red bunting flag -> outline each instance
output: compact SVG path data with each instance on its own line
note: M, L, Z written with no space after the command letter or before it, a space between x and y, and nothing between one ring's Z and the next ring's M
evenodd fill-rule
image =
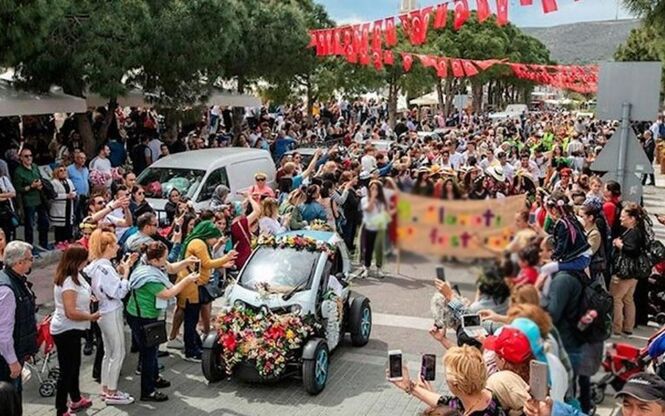
M426 55L417 55L423 67L432 67L436 66L436 58L432 56Z
M360 51L367 54L369 51L369 43L370 23L366 23L362 25L362 30L361 47Z
M506 25L508 22L508 0L496 0L497 12L497 24L500 26Z
M371 47L373 52L377 52L381 51L382 47L383 33L383 20L379 20L374 22L372 29L372 45Z
M396 45L398 41L396 28L395 24L394 17L386 18L384 22L385 38L386 46L392 46Z
M448 63L448 59L446 58L438 58L436 62L436 66L435 66L437 74L438 77L443 78L447 77L448 69L447 71Z
M483 22L489 18L490 14L491 14L489 5L488 0L476 0L477 2L477 13L478 21L482 23Z
M544 13L548 13L553 12L558 10L558 8L556 0L541 0L542 2L543 11Z
M385 66L386 65L393 65L394 63L394 55L392 50L385 50L383 56Z
M359 54L361 52L362 48L361 46L362 42L362 26L360 25L354 25L352 28L353 34L352 41L353 51L355 54Z
M462 65L465 73L467 77L471 77L477 75L479 71L477 69L470 60L462 60Z
M317 44L317 38L316 33L312 31L312 32L309 33L310 37L310 41L308 45L307 44L307 48L315 47Z
M460 78L465 76L464 70L461 62L457 59L453 59L452 61L451 59L451 65L453 76L457 78Z
M433 8L432 7L428 7L420 10L413 11L409 14L410 26L410 40L412 44L416 46L421 45L426 41L427 32L429 24L429 16Z
M447 22L448 12L448 3L439 4L436 9L434 24L434 29L440 29L445 27Z
M362 52L361 52L359 56L359 63L362 65L369 65L370 63L370 56L368 53Z
M409 54L405 53L401 53L402 59L403 68L405 72L409 72L411 70L413 62L413 57Z
M523 6L529 6L533 5L533 0L520 0L520 5Z
M345 55L345 51L343 42L342 41L343 34L342 30L338 29L334 31L334 40L335 50L334 54L337 55Z
M374 51L376 52L372 52L372 60L374 67L377 71L379 71L384 68L383 67L383 55L379 50L378 52Z
M326 54L326 35L324 30L317 32L316 51L316 55L318 56L322 56Z
M493 59L489 59L491 60L474 60L473 63L479 68L483 71L500 62L500 61Z
M353 63L354 64L358 62L358 55L355 51L352 44L350 44L346 46L346 58L349 63Z
M467 21L470 16L470 14L467 0L455 0L454 13L454 29L459 30L463 24Z

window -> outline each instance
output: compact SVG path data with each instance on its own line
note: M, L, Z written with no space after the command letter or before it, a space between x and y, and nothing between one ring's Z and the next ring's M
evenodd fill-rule
M170 192L174 188L179 190L182 194L191 198L196 192L205 174L204 170L174 168L161 168L149 167L141 173L137 180L140 185L144 187L147 198L163 199L167 199Z
M205 201L211 199L214 191L219 185L229 186L228 177L227 178L226 168L220 168L215 170L210 174L206 180L204 185L201 190L197 202Z

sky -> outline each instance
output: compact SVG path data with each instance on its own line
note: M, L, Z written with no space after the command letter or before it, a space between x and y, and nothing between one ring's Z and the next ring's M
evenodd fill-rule
M509 21L520 27L540 27L579 22L616 19L618 10L618 19L633 17L620 4L622 0L558 0L558 11L547 14L543 13L540 0L534 0L532 6L520 6L519 0L509 0ZM357 23L367 21L373 21L381 18L398 15L401 0L315 0L316 2L324 5L333 19L339 24ZM419 7L440 4L443 0L419 0ZM475 0L468 0L470 8L475 9ZM490 5L494 11L496 6L495 1L491 0Z

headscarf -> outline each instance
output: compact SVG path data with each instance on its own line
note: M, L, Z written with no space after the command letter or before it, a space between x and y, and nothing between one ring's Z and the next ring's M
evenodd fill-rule
M227 186L223 185L218 185L215 189L212 196L211 200L211 204L210 206L212 211L215 211L221 208L221 206L225 204L225 201L229 194L230 190Z
M181 250L180 257L182 260L185 257L188 246L193 240L198 239L205 241L211 238L218 238L222 236L221 232L215 225L211 220L207 220L201 222L195 226L193 230L189 233L184 242Z

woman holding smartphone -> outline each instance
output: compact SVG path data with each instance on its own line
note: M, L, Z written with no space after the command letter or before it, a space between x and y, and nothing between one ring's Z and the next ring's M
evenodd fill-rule
M384 249L386 233L390 220L389 206L383 190L383 186L381 182L376 180L369 183L368 196L362 198L361 204L363 215L363 235L362 242L364 266L360 276L362 278L366 278L369 274L373 255L375 258L377 269L377 277L382 278L385 276L382 270Z
M219 259L212 259L211 251L222 234L212 221L201 221L188 235L182 247L181 258L193 256L199 259L198 268L198 278L195 285L188 285L178 296L178 307L184 309L184 327L185 359L194 362L201 362L202 343L196 329L202 305L212 302L211 297L205 286L208 282L214 269L233 267L237 254L234 250ZM178 278L178 282L188 277L190 271L181 271ZM209 327L203 329L209 331Z
M97 229L91 235L89 241L89 255L91 262L83 271L91 278L92 291L99 303L100 318L98 322L101 332L104 349L101 371L102 399L109 405L121 405L134 403L134 399L128 394L118 390L118 381L126 352L123 319L123 300L129 290L128 278L130 270L138 258L136 254L124 258L116 270L112 262L117 256L119 248L115 233L101 229Z

